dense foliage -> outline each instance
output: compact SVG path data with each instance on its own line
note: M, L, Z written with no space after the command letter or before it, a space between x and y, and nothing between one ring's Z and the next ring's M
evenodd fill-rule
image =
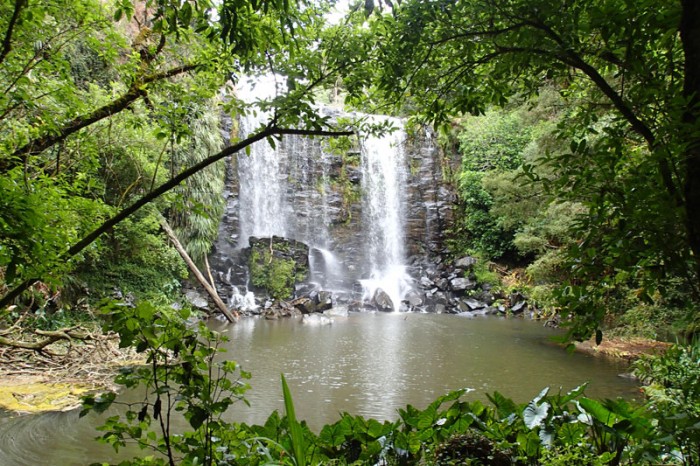
M643 335L653 338L676 333L693 333L696 327L695 312L694 275L670 262L679 256L673 236L677 231L677 223L660 224L658 217L651 220L652 208L640 209L654 194L637 187L640 175L639 158L615 159L615 170L606 170L599 162L571 157L568 135L571 108L560 95L560 89L550 87L542 90L537 98L502 109L493 109L482 116L462 118L450 131L462 153L462 168L458 176L459 216L453 231L453 250L480 254L490 260L525 266L527 291L543 311L579 314L579 330L596 326L620 333ZM592 133L587 144L597 147L604 138ZM600 194L614 192L615 204L608 199L601 207ZM652 248L654 238L665 238L665 242ZM630 243L636 241L645 246L636 251ZM604 129L607 117L595 126ZM647 267L633 265L642 258ZM613 243L608 242L624 232L624 236ZM629 186L631 194L625 194L623 186ZM502 141L510 142L506 151Z
M219 94L224 85L239 80L243 72L276 69L276 63L292 62L296 51L304 54L322 19L319 6L288 2L171 2L166 0L110 2L88 1L31 2L6 0L0 4L0 29L3 39L0 57L0 137L0 270L2 274L0 306L11 305L39 279L54 289L70 282L84 292L83 277L101 294L112 287L163 297L183 275L169 244L154 229L159 211L168 215L191 255L201 266L216 234L221 205L222 166L207 167L257 141L284 133L325 134L326 121L309 106L313 84L261 105L271 111L271 120L256 133L223 149L219 132L219 112L247 112L247 105L233 95L222 102ZM123 224L124 220L148 203L154 208ZM313 75L316 86L325 78Z
M325 25L326 4L280 0L240 1L53 1L0 0L0 327L22 320L50 327L61 319L60 297L110 294L113 287L168 303L186 272L161 232L160 215L166 214L194 259L204 266L220 213L222 168L214 163L258 141L284 134L326 134L327 121L314 106L319 86L336 97L340 88L355 107L407 115L452 130L463 161L458 177L461 217L455 228L455 248L480 252L491 258L527 261L529 278L550 308L575 317L571 337L582 338L600 330L611 313L624 314L622 322L636 328L650 320L682 322L690 333L695 331L700 263L700 7L696 2L499 0L368 2L354 4L342 24ZM637 365L650 404L638 408L622 401L586 399L582 389L552 396L546 388L528 404L520 405L495 392L489 404L462 401L463 390L442 396L423 410L408 406L395 421L380 422L345 413L317 435L295 417L291 389L282 377L286 416L273 413L262 427L228 422L225 409L244 398L246 373L219 353L220 336L191 321L192 313L141 302L106 306L107 329L119 332L123 343L145 354L149 365L123 370L117 381L127 387L146 385L147 397L106 422L102 439L118 448L132 441L154 453L123 464L656 464L663 462L698 465L698 349L681 347ZM286 78L286 91L259 105L272 119L255 134L224 149L218 130L218 111L245 112L250 106L235 98L219 100L219 89L263 68ZM264 271L258 278L272 287L284 284L292 273L288 266ZM85 410L103 411L116 401L113 394L86 399ZM176 413L186 420L188 428L176 434L169 429Z
M143 4L64 1L48 4L3 2L0 129L3 139L0 161L0 269L3 277L1 305L11 304L38 279L53 287L70 282L78 287L103 285L99 295L114 287L164 297L184 272L179 266L157 267L175 257L164 239L150 235L157 212L166 213L195 262L204 267L220 211L221 167L200 170L238 148L300 125L318 133L327 122L312 105L321 94L344 92L350 105L410 115L443 128L450 126L463 159L458 179L461 211L454 229L456 249L477 251L488 258L528 264L539 301L574 318L572 337L583 338L604 328L609 314L654 315L663 310L659 323L694 332L700 247L695 180L696 160L694 86L692 5L588 1L557 7L545 2L416 2L360 8L355 4L343 22L328 26L322 17L328 5L268 1L230 3L149 1ZM238 147L222 150L217 132L218 92L227 80L236 81L244 71L265 68L286 77L286 91L259 105L273 115L270 124ZM186 186L154 203L155 209L117 227L124 219L189 178ZM248 105L234 98L224 104L228 111L245 112ZM153 247L132 248L136 240ZM162 291L148 293L147 283ZM68 273L77 269L87 280Z
M350 17L359 37L382 37L373 46L348 50L348 54L363 54L368 65L344 80L349 101L382 110L402 111L443 128L455 118L488 113L476 121L466 119L461 145L464 161L460 182L464 212L461 232L469 246L494 257L536 253L553 241L564 240L559 257L548 255L539 262L541 272L565 271L555 297L561 310L576 320L572 336L580 339L602 329L607 312L632 305L624 296L634 293L642 303L684 309L689 333L693 332L700 266L700 198L697 183L700 164L697 97L700 93L697 14L695 2L595 1L554 3L542 1L408 1L386 8L357 9ZM503 211L515 209L493 197L505 194L502 161L522 163L520 185L543 201L535 214L543 222L563 214L556 231L549 232L530 221L515 223ZM518 122L516 131L507 131L507 120L518 117L512 106L532 104L553 88L562 99L549 109L554 127L542 129L543 122ZM473 148L481 138L474 131L493 136L474 153ZM527 159L522 152L524 143L535 144ZM562 226L570 230L566 238L558 238ZM506 113L494 113L493 107L506 107ZM495 174L502 183L490 181ZM481 181L488 178L491 190ZM557 141L553 148L545 139ZM502 126L491 124L500 118Z

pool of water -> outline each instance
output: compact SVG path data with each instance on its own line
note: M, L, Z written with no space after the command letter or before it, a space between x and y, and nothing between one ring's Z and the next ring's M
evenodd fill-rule
M251 389L246 396L251 406L236 404L229 413L232 419L249 423L262 423L273 409L283 410L280 374L285 374L294 398L298 418L305 419L317 433L323 424L337 420L339 413L344 411L378 419L396 419L397 409L409 404L422 408L438 396L459 388L474 389L464 398L486 400L486 394L497 390L518 402L528 402L547 385L553 390L569 390L585 382L589 383L586 395L599 398L633 397L639 392L636 384L618 375L628 370L625 364L578 354L570 354L550 342L553 331L536 322L518 319L468 318L453 315L364 313L334 318L332 325L311 325L296 319L272 321L245 319L234 325L213 322L212 327L227 334L230 339L225 357L238 361L245 369L252 372ZM95 415L79 419L77 411L26 416L0 417L0 466L83 465L95 461L115 461L110 448L92 441L100 421Z

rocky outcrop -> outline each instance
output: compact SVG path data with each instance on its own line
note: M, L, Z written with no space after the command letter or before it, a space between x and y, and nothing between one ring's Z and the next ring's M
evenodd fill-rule
M311 315L329 311L339 304L342 309L450 313L469 315L492 314L525 314L533 311L522 295L496 296L487 284L478 283L474 273L476 258L468 256L447 262L446 233L453 222L453 208L456 196L449 181L452 172L459 168L458 155L446 156L434 141L434 134L424 127L406 131L401 143L400 173L402 200L395 208L406 215L403 223L404 249L411 282L401 292L382 290L380 285L370 293L359 285L360 280L370 278L368 239L368 206L362 202L367 190L367 146L360 148L353 139L341 144L331 144L326 140L286 136L277 142L273 158L274 167L254 172L260 181L253 183L247 154L229 159L227 175L227 206L221 225L219 239L210 260L220 294L228 299L231 306L245 304L251 313L262 313L271 318L287 315ZM245 211L241 203L246 199L241 192L267 186L256 199L279 196L273 231L282 231L285 239L248 237L251 219L270 218L269 211ZM255 291L257 302L250 304L248 290Z
M290 299L294 297L295 288L297 284L303 282L308 276L308 257L309 249L307 245L297 241L274 236L270 238L263 238L249 237L250 246L242 251L242 256L246 258L250 279L250 288L254 291L261 292L274 299Z
M414 131L408 139L408 152L409 174L407 180L407 217L406 234L408 261L413 265L419 265L445 252L446 232L453 220L453 210L456 200L456 194L448 179L451 172L459 166L459 157L455 154L450 156L443 153L436 143L434 133L427 128L422 127Z
M452 264L438 263L423 273L417 281L416 288L405 301L409 309L413 311L460 314L468 317L480 315L523 315L529 310L531 315L536 315L537 310L529 305L526 296L519 292L514 292L507 296L500 293L493 293L489 284L477 282L473 267L477 264L477 258L466 256L455 260Z
M364 187L360 148L352 145L341 150L321 138L306 138L286 136L276 143L279 164L273 176L283 198L284 207L280 224L284 236L332 251L340 265L344 284L319 279L316 288L331 287L334 291L344 287L352 295L352 284L369 276L366 251L367 237L364 221L362 198ZM420 277L434 257L445 251L445 232L452 219L452 208L455 196L445 176L457 162L444 156L435 143L433 134L425 128L419 128L408 135L402 146L405 156L405 214L405 251L413 277ZM269 293L270 287L260 286L261 280L252 280L249 258L247 236L240 228L251 214L263 216L265 212L241 213L241 192L248 181L239 167L245 166L246 154L228 158L226 192L226 209L220 225L219 234L210 262L219 294L232 306L242 302L246 292L252 289ZM426 297L413 295L406 306L421 306ZM224 132L228 135L235 130L236 124L225 118ZM379 295L379 307L388 310L394 307ZM312 289L301 289L297 279L295 297L308 293ZM452 287L470 287L470 283L458 279ZM261 307L267 296L258 298ZM315 252L314 260L321 256Z

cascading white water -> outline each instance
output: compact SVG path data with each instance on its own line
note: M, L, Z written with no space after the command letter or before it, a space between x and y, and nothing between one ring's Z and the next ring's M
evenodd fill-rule
M361 280L365 293L363 300L372 299L378 289L383 290L391 299L394 310L398 311L403 297L410 288L410 278L406 272L404 252L405 238L405 196L404 189L408 177L404 149L406 135L399 120L386 118L374 117L374 123L390 121L397 130L379 137L368 135L362 138L363 202L363 216L364 228L367 236L366 259L370 266L370 279Z
M272 146L266 141L261 141L250 146L238 155L239 205L239 247L247 247L249 236L267 237L274 235L285 237L288 232L287 217L286 213L290 208L287 204L286 194L287 188L285 168L277 148ZM258 100L273 98L284 86L276 75L269 75L252 80L239 82L237 92L244 101L252 103ZM241 115L239 123L239 134L242 140L253 134L270 121L271 113L258 109L254 112Z
M266 142L262 141L251 146L249 154L239 154L238 163L240 190L239 198L240 208L240 226L239 247L248 247L248 238L252 236L265 237L274 235L286 236L287 229L285 212L287 208L285 200L286 182L286 176L281 167L281 160L275 148ZM242 136L246 137L259 128L266 115L248 115L241 118L240 129Z
M345 282L346 277L343 266L335 254L331 251L327 249L319 247L314 247L310 254L310 267L313 281L321 285L323 289L330 291L348 290L348 286Z
M229 300L229 304L236 309L243 311L254 311L258 307L255 302L255 298L253 293L249 291L242 293L239 290L237 286L233 286L231 296Z
M391 300L394 310L398 310L402 299L410 287L410 277L406 274L404 245L405 189L407 176L407 164L403 148L405 136L400 120L383 117L371 117L375 123L390 123L398 129L381 137L361 134L361 181L358 191L362 193L362 227L357 230L363 237L351 241L355 246L348 250L334 250L333 245L347 243L347 239L338 241L333 236L332 222L337 222L340 200L338 193L338 156L324 151L323 140L288 136L279 141L274 148L264 141L252 145L248 154L238 155L239 205L239 247L247 247L250 236L264 237L276 235L306 243L310 248L311 279L326 290L350 290L353 281L360 277L366 300L373 300L376 290L381 289ZM240 136L246 137L261 127L270 116L258 111L257 116L247 115L240 120ZM267 97L277 84L273 83L244 90L250 100Z

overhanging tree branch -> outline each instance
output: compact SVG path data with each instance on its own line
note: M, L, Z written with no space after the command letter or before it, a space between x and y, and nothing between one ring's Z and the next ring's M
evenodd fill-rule
M0 174L4 174L16 167L22 165L27 161L29 156L38 154L64 140L69 136L82 129L122 111L145 94L144 86L151 83L179 75L195 69L199 66L190 64L177 67L163 72L150 75L134 82L127 92L112 102L101 107L89 114L79 116L67 123L59 130L45 134L29 142L14 152L10 158L0 165Z
M281 128L271 125L256 134L205 159L174 177L142 197L133 204L116 214L75 244L62 255L61 259L68 260L82 251L104 233L109 230L144 206L175 187L187 179L210 165L251 145L256 142L275 136L288 135L315 136L336 137L353 135L352 131L309 130L288 128ZM0 299L0 309L5 307L41 278L29 278L17 286Z

